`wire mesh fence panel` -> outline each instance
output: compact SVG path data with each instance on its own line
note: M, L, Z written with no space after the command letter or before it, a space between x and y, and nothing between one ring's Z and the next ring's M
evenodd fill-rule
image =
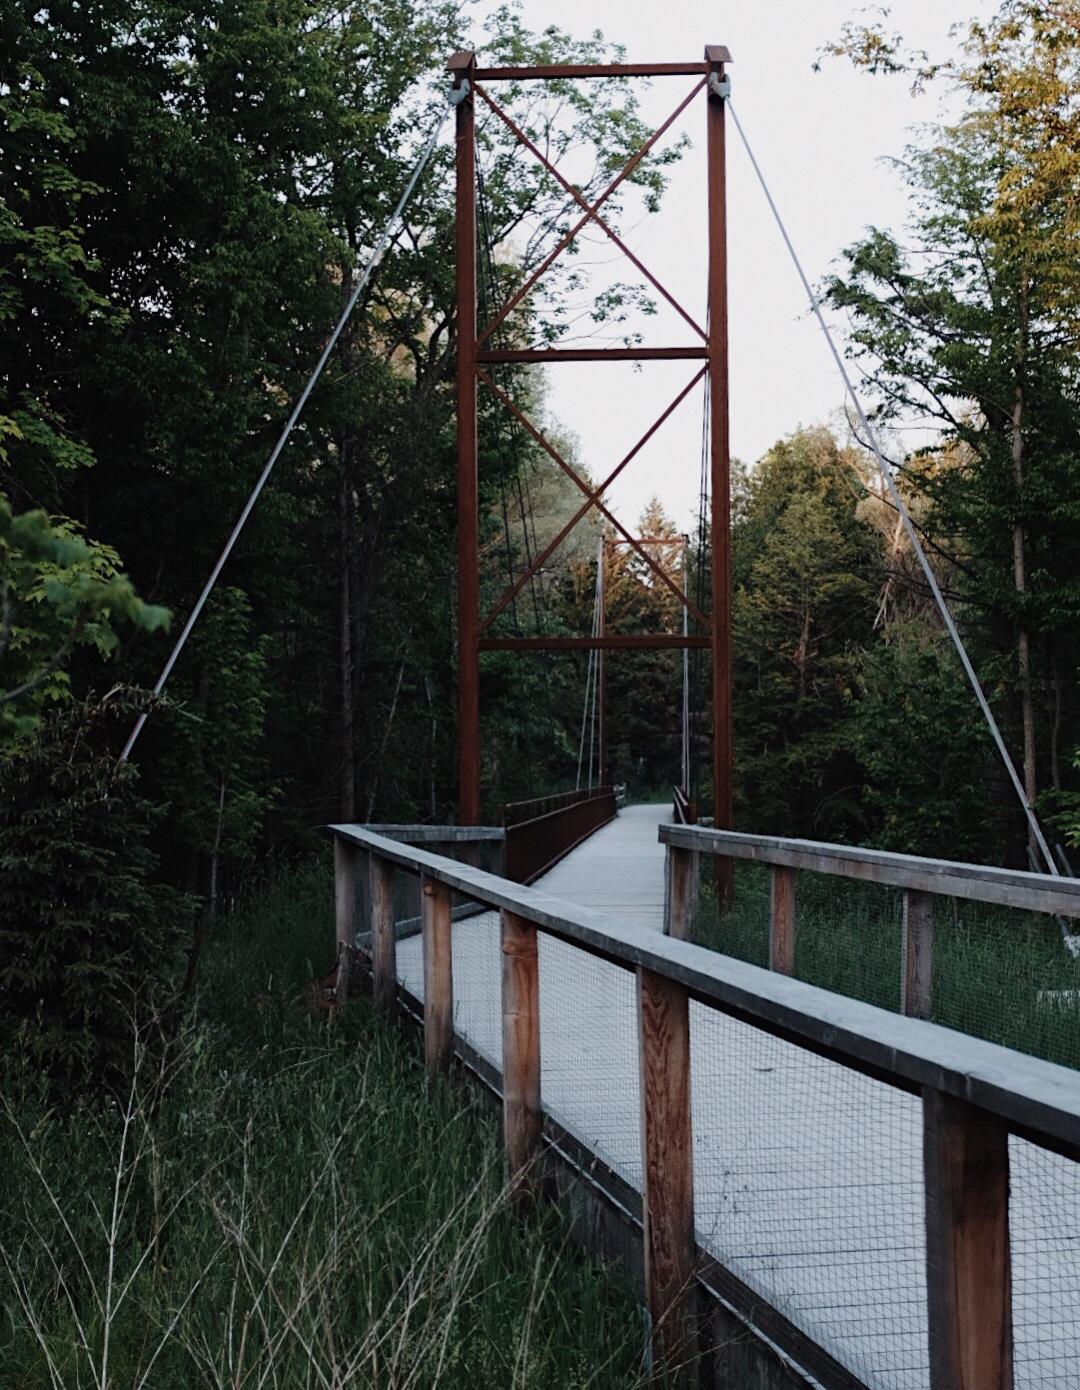
M1076 1314L1080 1303L1080 1170L1075 1163L1015 1137L1010 1139L1010 1209L1016 1390L1053 1390L1080 1385L1080 1326Z
M1080 1067L1080 964L1065 947L1059 922L1049 915L935 895L933 902L929 1020L1067 1066ZM794 976L807 982L896 1012L902 1007L904 892L898 888L801 870L796 874ZM692 937L702 945L757 965L769 965L770 869L766 864L736 862L733 906L720 912L706 875Z
M544 1109L623 1178L638 1187L641 1179L636 1006L634 975L541 933L539 938L541 1087ZM454 923L452 938L454 1032L502 1072L501 949L499 914L487 913ZM421 1002L424 996L422 941L416 936L398 943L398 973L403 984Z
M600 960L576 948L542 935L540 940L541 1090L544 1109L630 1184L640 1189L642 1176L636 987L634 973Z
M501 1072L502 1057L501 970L500 917L495 911L454 922L451 934L454 1020L454 1032ZM398 942L397 965L399 980L416 999L424 1001L423 938L418 934Z
M770 891L769 871L764 866L737 860L733 863L734 888L731 907L723 911L719 908L708 856L702 856L700 889L691 929L691 938L695 943L762 967L768 966L769 946Z
M869 1385L885 1390L923 1390L927 1382L924 1225L920 1104L914 1097L862 1076L702 1006L691 1005L696 1224L700 1243L742 1280Z
M901 983L903 891L883 884L865 883L801 871L796 876L795 903L795 976L810 983L894 1011L901 1006Z
M1066 949L1057 920L1043 914L994 908L981 904L942 899L935 906L931 1019L937 1022L1069 1066L1080 1067L1080 964Z

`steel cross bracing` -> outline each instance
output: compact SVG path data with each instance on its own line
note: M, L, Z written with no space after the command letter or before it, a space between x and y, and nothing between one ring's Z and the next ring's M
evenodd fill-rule
M708 46L703 62L682 64L620 64L480 68L471 52L456 53L447 64L458 90L456 154L458 357L458 601L460 813L461 824L478 824L480 814L479 752L480 746L479 657L481 650L707 648L712 652L715 824L728 829L732 818L730 607L730 471L728 413L724 71L731 54L723 46ZM582 478L485 369L508 363L593 363L613 360L685 360L701 364L688 382L598 486ZM675 597L698 632L567 637L499 637L492 634L493 624L588 513L593 509ZM592 224L600 229L687 324L695 341L687 345L657 347L497 349L492 337L583 229ZM670 115L634 153L599 196L589 202L502 109L482 82L611 77L693 76L698 78ZM706 379L711 427L710 460L711 616L707 616L604 503L609 488L702 379ZM602 208L691 104L704 93L706 103L709 258L706 327L702 327L647 268L600 213ZM479 606L479 534L477 456L477 393L481 381L584 495L580 508L483 615ZM582 214L484 327L477 325L475 121L477 96L579 206Z

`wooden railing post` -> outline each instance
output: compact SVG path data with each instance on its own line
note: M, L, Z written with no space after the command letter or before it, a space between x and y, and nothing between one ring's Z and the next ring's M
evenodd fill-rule
M637 968L637 985L643 1176L643 1225L646 1295L651 1317L654 1355L658 1363L673 1373L693 1360L696 1246L695 1248L688 994L681 984L643 968Z
M370 925L372 940L371 948L374 1002L377 1010L385 1017L390 1018L396 1013L397 991L396 947L394 911L394 869L393 864L372 853L369 858Z
M335 920L337 971L335 1006L342 1007L348 1000L353 953L356 945L356 862L358 851L353 845L339 836L334 838L335 895Z
M771 970L789 975L794 973L795 936L796 870L782 865L773 865L771 872L771 901L769 947L769 962Z
M669 844L667 848L667 869L666 882L667 896L665 930L667 935L680 940L688 940L690 936L692 900L692 852Z
M503 910L501 932L502 958L502 1007L504 1135L511 1195L516 1199L529 1199L533 1193L542 1132L538 943L536 925L514 913Z
M931 1390L1013 1390L1011 1269L1008 1212L1008 1131L1002 1119L928 1086L923 1093L928 1309Z
M925 1019L929 1018L931 1004L934 894L920 890L908 889L904 893L902 945L901 1009L904 1014Z
M452 978L451 891L446 885L434 879L425 877L422 881L421 904L424 981L424 1043L425 1061L430 1073L442 1073L449 1069L453 1052L453 997Z

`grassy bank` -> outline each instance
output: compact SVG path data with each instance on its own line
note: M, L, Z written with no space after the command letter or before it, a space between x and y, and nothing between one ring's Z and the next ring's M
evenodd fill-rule
M1080 1067L1080 963L1067 952L1056 920L1043 915L939 897L934 913L932 1021L1069 1066ZM902 891L882 886L802 872L797 878L795 975L805 981L894 1011L900 1009ZM765 865L736 863L734 907L720 914L706 882L693 936L700 943L761 966L768 965L770 877Z
M0 1233L0 1384L13 1390L83 1386L188 1390L192 1387L350 1388L625 1387L640 1384L641 1314L622 1281L573 1252L561 1216L548 1210L526 1225L504 1205L497 1129L491 1117L467 1106L449 1085L429 1089L408 1042L374 1027L362 1001L331 1025L306 1008L306 981L327 962L329 875L310 871L271 888L212 937L198 1000L163 1063L158 1037L148 1027L134 1045L135 1080L122 1095L60 1112L26 1075L6 1074L0 1136L5 1218Z

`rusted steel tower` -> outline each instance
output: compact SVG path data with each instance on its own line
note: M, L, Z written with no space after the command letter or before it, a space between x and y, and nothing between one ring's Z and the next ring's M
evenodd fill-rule
M458 361L458 659L460 823L478 824L480 816L480 653L486 650L704 648L711 651L714 746L714 815L719 829L732 825L732 773L730 587L730 492L725 133L726 64L732 60L725 46L707 46L703 62L479 68L472 52L455 53L447 65L460 96L456 109L456 214ZM488 369L501 363L593 363L613 360L683 360L701 364L692 378L598 487L580 476L498 385ZM603 231L686 323L693 339L686 346L496 350L492 336L569 244L590 222ZM567 637L501 637L492 635L492 625L585 515L595 507L611 529L675 595L697 630L688 634L607 634ZM505 81L612 77L696 77L674 111L635 152L599 197L589 203L494 100L487 87ZM606 491L703 377L707 382L711 424L710 459L711 614L707 616L611 512L603 499ZM681 115L699 98L705 101L707 134L708 318L703 328L646 268L602 217L601 208ZM584 494L579 511L541 551L485 615L479 608L477 433L477 391L482 382ZM475 122L477 100L483 102L582 208L579 220L486 325L477 323Z

